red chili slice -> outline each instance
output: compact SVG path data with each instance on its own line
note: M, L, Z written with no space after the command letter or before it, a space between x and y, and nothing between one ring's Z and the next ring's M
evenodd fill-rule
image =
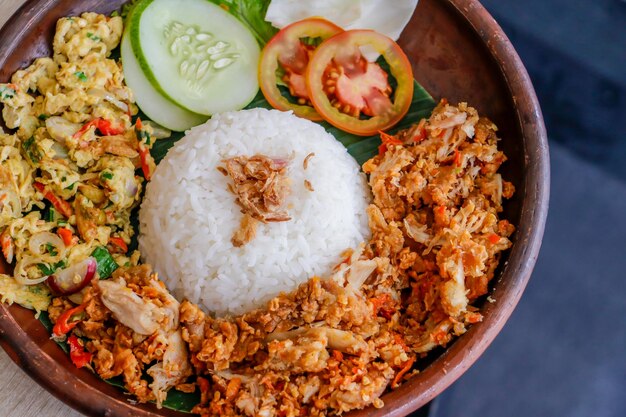
M92 359L93 354L85 350L84 346L81 343L76 335L72 334L68 339L68 343L70 348L70 358L72 362L77 368L81 368L89 365Z
M73 214L73 209L70 203L62 199L57 196L52 192L43 184L38 182L34 182L33 187L43 194L44 198L48 200L55 208L60 213L67 218L70 218Z
M123 125L117 126L113 126L112 122L108 120L100 118L96 118L88 122L84 125L73 135L75 139L76 138L80 137L88 131L91 127L95 127L102 135L109 136L121 134L125 132Z
M71 309L67 310L59 316L53 328L52 336L56 338L60 338L68 333L82 320L84 316L84 311L87 306L83 304Z
M128 252L128 247L124 240L120 237L110 237L109 239L109 243L119 249L118 252L121 251L121 253L125 253Z

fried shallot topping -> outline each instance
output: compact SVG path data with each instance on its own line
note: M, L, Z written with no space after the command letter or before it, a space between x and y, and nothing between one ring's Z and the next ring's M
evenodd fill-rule
M239 156L223 160L224 165L217 168L232 179L233 183L229 185L229 189L237 196L237 204L241 207L244 217L241 223L240 230L236 231L232 239L233 245L237 247L243 246L254 238L256 229L257 221L262 223L290 221L291 217L283 207L284 202L289 192L289 181L285 171L289 162L285 159L276 159L261 155L255 155L251 157Z
M315 156L315 153L309 153L305 158L303 161L303 168L305 171L308 167L308 164L310 159Z
M256 234L256 229L259 221L248 214L246 212L242 217L239 228L236 230L231 239L233 246L237 247L241 247L255 238Z

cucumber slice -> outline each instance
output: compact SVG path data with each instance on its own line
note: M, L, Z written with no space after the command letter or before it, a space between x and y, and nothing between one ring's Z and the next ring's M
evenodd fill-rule
M178 131L183 131L203 123L207 120L207 116L196 114L180 107L161 95L151 84L145 76L132 50L129 36L126 32L122 39L121 50L121 55L123 66L123 70L126 83L133 91L137 105L150 119L163 126L171 130Z
M147 79L165 97L193 112L206 115L243 108L254 99L258 90L257 70L260 52L258 44L249 30L223 9L206 0L139 0L127 22L132 48Z

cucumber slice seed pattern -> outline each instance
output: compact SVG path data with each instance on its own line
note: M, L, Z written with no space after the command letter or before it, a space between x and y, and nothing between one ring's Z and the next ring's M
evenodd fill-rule
M182 78L186 81L189 88L200 94L215 73L233 64L241 56L233 50L231 43L218 39L211 33L202 31L196 26L183 24L177 21L172 21L165 27L163 34L169 47L169 52L172 57L178 59L178 71Z

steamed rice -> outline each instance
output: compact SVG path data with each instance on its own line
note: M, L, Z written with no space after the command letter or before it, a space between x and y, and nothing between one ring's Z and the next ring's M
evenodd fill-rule
M274 110L254 109L217 115L205 124L194 128L172 148L157 168L146 190L140 213L139 247L146 263L152 264L172 293L179 299L186 298L219 315L241 313L259 306L281 292L290 291L314 275L327 275L338 262L342 252L370 239L365 211L370 199L369 189L357 163L347 152L345 148L320 126L289 113ZM229 178L221 174L217 168L223 159L241 155L251 156L257 153L276 158L290 158L288 173L291 189L286 205L292 220L280 223L259 224L255 239L239 249L232 246L231 237L239 225L242 215L233 195L228 189ZM302 162L311 152L316 154L308 160L306 171ZM308 190L304 180L309 181L315 191Z

